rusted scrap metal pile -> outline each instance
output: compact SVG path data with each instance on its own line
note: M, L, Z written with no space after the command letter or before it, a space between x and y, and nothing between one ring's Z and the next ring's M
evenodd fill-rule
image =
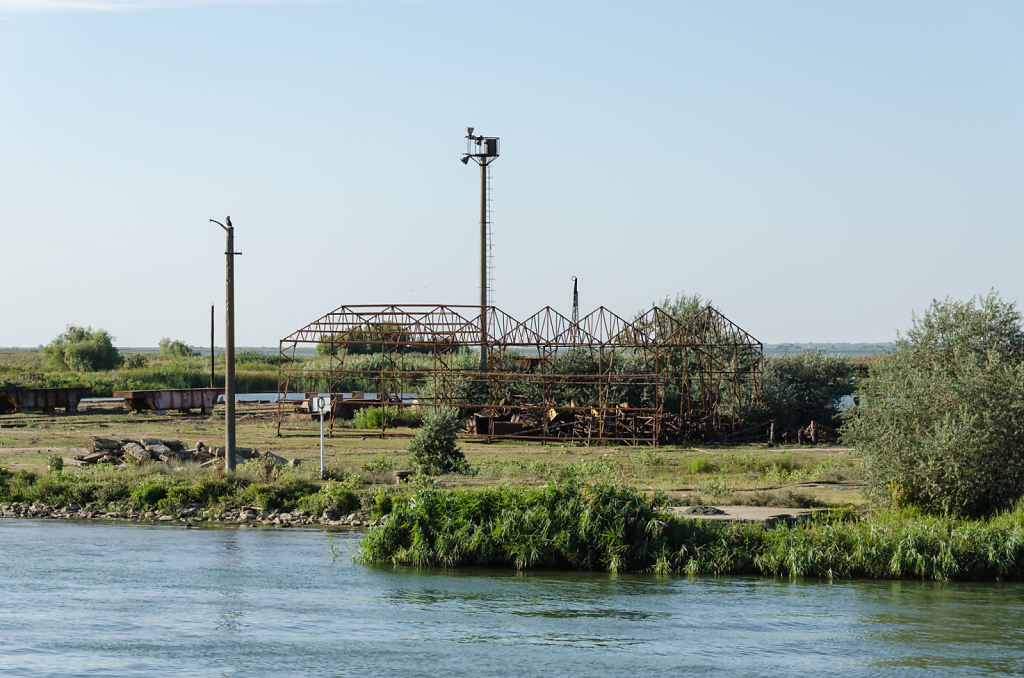
M736 428L743 403L759 396L763 361L763 345L710 305L683 321L656 307L628 321L603 306L575 321L548 307L521 321L493 306L372 305L339 307L281 340L279 392L326 392L334 394L358 390L390 395L416 393L416 399L388 398L393 407L457 407L467 418L466 435L489 439L514 438L652 444L717 437ZM277 432L283 432L289 404L278 403ZM300 350L319 346L322 357L302 360ZM385 407L380 434L386 433L388 415ZM337 415L332 410L331 431Z
M199 441L191 450L179 441L150 438L116 440L93 436L94 445L91 453L76 456L73 460L64 460L67 465L81 466L102 463L120 466L129 463L129 458L135 463L151 462L178 463L192 462L204 467L223 464L224 447L209 447ZM268 452L263 452L250 448L236 448L237 460L266 459L278 464L295 464L283 458Z
M784 430L776 426L775 420L768 421L733 432L722 437L722 442L732 443L755 442L765 442L770 446L780 443L787 444L816 445L820 443L835 443L839 441L840 435L836 429L812 420L808 425L791 430Z

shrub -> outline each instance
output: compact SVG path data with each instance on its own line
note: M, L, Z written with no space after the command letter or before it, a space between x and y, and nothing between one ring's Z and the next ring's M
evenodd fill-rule
M462 471L468 467L464 454L456 445L456 437L462 423L457 410L450 408L445 408L426 418L422 426L411 441L408 449L412 456L412 462L416 471L428 475L437 475Z
M226 501L232 497L236 490L236 484L227 478L220 476L203 477L190 488L189 496L191 501L200 503L204 505L208 505Z
M50 472L59 472L63 470L64 466L64 460L60 455L52 454L47 457L47 467Z
M379 473L383 474L392 472L395 468L395 463L393 458L384 452L381 452L362 465L362 470L371 473Z
M132 353L124 356L123 367L131 369L138 369L145 368L148 363L147 357L141 353Z
M381 427L383 412L381 407L368 407L366 408L360 408L355 411L353 415L353 426L358 429L378 429Z
M422 418L421 410L417 408L389 406L385 408L379 407L367 407L357 409L353 415L353 427L359 429L380 429L385 413L387 418L387 425L391 427L402 426L414 427L420 425Z
M301 497L297 503L297 507L316 515L321 515L325 512L336 515L346 514L360 509L361 501L359 493L365 483L357 474L347 474L339 480L329 480L322 485L318 492Z
M387 515L392 511L393 506L393 502L391 494L386 488L380 488L373 497L373 504L371 512L376 517Z
M254 457L243 462L242 469L244 473L254 476L266 484L274 481L279 477L282 472L282 467L271 457L267 456L265 457Z
M275 483L254 483L248 486L242 494L242 500L255 505L263 509L288 509L296 507L299 500L308 495L316 493L318 488L310 482L295 476L283 476Z
M6 469L0 469L0 500L4 501L13 502L23 501L27 498L36 479L35 475L23 470L11 472Z
M319 492L302 497L297 503L297 507L310 513L318 516L324 513L339 515L351 513L360 507L360 498L356 492L342 483L329 481L321 487Z
M718 470L716 466L708 459L704 457L698 457L691 460L690 465L690 472L693 474L708 473L712 473Z
M54 368L81 372L113 369L121 365L123 358L113 345L113 339L106 330L93 330L89 327L84 328L79 326L69 325L66 330L43 348L43 353L49 365Z
M840 398L854 392L854 368L847 357L828 355L814 350L803 353L771 359L766 362L762 384L763 400L750 406L743 419L755 423L771 418L776 420L777 429L790 430L805 426L812 420L834 428L840 425Z
M1024 330L1015 304L1002 302L994 292L985 297L963 302L951 300L934 301L922 317L914 317L911 329L896 342L895 351L873 367L853 417L844 430L844 437L863 454L868 496L880 503L917 506L925 510L947 514L986 514L1010 505L1024 493L1024 368Z
M132 490L129 497L130 503L136 510L151 510L156 508L159 502L167 497L168 493L168 486L165 475L154 475L146 477L137 485Z
M199 353L182 340L173 340L164 336L158 343L160 355L165 358L188 357L193 357Z

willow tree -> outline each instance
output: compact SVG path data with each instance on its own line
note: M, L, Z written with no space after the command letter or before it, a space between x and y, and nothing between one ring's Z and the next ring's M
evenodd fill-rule
M863 456L869 496L882 503L918 506L929 511L957 515L987 514L1011 505L1024 494L1024 328L1015 304L1002 301L995 292L965 302L949 299L933 301L923 316L913 318L911 329L896 341L895 350L872 368L851 421L844 428L844 439L856 446Z

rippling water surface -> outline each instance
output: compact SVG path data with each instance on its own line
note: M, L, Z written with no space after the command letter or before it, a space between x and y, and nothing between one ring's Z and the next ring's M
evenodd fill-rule
M214 529L0 519L0 676L408 676L481 675L504 676L610 675L837 676L866 675L1016 676L1024 674L1024 587L1017 584L936 584L912 582L794 582L752 578L686 578L569 573L425 572L366 567L351 562L360 537L355 533L292 530Z

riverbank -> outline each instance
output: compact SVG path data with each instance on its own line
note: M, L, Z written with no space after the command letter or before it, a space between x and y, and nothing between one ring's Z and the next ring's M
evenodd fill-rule
M97 520L120 521L149 524L180 523L190 527L202 525L234 524L255 527L332 526L355 527L359 528L379 526L383 521L358 512L332 518L330 514L316 516L299 509L293 511L264 509L257 506L243 506L236 509L226 509L191 507L179 507L164 512L127 510L121 511L88 510L76 505L57 507L31 503L15 503L11 504L0 504L0 518L51 519L89 521Z
M766 525L693 520L660 511L664 497L649 498L634 488L599 484L585 486L569 483L536 490L505 489L476 492L424 489L399 504L363 541L362 562L421 567L502 567L520 570L563 569L698 575L748 575L821 578L831 580L848 578L995 581L1024 581L1024 506L988 519L971 520L946 518L909 511L872 512L862 516L848 510L822 512L791 524Z
M372 485L353 475L322 481L306 470L245 463L234 475L186 466L163 468L151 463L127 468L94 468L38 474L0 469L0 517L93 521L127 521L190 527L228 525L274 528L310 526L370 527L358 558L364 563L423 568L500 568L520 570L570 570L697 575L749 575L836 580L849 578L994 581L1024 581L1024 506L984 520L950 519L908 511L894 512L829 509L764 523L724 521L684 513L668 504L665 492L648 493L619 483L567 481L531 488L445 489L429 478L412 485Z

